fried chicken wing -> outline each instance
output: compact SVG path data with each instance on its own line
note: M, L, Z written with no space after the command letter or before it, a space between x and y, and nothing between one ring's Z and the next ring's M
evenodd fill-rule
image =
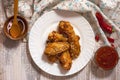
M75 38L74 36L74 41L71 41L70 44L70 50L69 48L70 54L72 58L73 59L78 57L80 53L80 48L79 41L79 37L77 35Z
M47 59L51 62L53 63L57 61L58 60L57 55L47 55Z
M63 69L68 70L71 68L72 63L72 59L71 59L69 51L64 51L66 52L63 52L59 58L59 61L61 65L63 68Z
M67 42L52 42L54 43L49 43L46 45L45 52L43 52L47 55L56 55L65 51L69 49L69 43Z
M73 28L69 22L65 21L60 21L59 25L59 29L58 27L60 33L66 35L64 36L68 37L68 41L70 45L70 54L72 58L73 59L79 56L80 52L80 48L79 39L80 39L75 33L73 29Z
M59 32L69 38L70 37L74 35L75 35L75 33L72 26L71 26L69 22L65 21L60 21L58 28Z
M51 32L48 36L48 42L63 42L69 40L66 38L61 34L55 31Z

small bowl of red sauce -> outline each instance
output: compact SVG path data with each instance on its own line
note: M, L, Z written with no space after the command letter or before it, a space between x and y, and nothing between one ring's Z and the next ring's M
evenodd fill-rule
M100 47L96 52L94 57L95 61L96 64L101 68L105 70L111 70L112 69L117 65L119 58L117 51L113 48L109 46L102 46L104 47Z

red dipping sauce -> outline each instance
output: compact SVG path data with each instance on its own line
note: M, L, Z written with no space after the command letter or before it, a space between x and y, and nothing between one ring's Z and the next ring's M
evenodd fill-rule
M104 47L100 47L96 52L95 57L95 61L99 67L100 67L105 70L110 70L114 68L118 62L119 57L117 52L114 48L107 46L102 46Z

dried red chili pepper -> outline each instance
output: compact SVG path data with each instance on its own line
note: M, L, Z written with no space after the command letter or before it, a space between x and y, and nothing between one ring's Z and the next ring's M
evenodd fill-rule
M101 28L105 31L111 34L113 31L112 32L112 27L108 24L105 22L101 22L103 23L100 23Z
M108 41L112 43L114 43L114 39L109 37L107 37Z
M98 43L99 40L99 35L96 34L95 39Z
M96 17L98 21L101 28L105 31L111 34L112 32L112 26L105 22L103 16L98 12L96 12Z
M103 16L98 12L96 12L96 16L98 20L99 21L103 21Z

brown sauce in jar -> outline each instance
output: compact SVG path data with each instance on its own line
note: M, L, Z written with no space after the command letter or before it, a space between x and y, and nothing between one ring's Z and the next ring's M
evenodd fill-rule
M5 32L6 36L13 40L18 40L23 38L27 33L28 29L28 25L26 20L24 20L26 19L20 16L17 16L18 24L20 28L20 35L16 37L12 36L13 35L15 34L10 32L12 25L14 17L13 15L12 17L8 18L5 23L4 26L3 31L4 29L4 34Z
M119 59L117 51L111 47L107 46L104 46L100 48L96 51L95 58L95 60L98 66L106 70L109 70L115 67L118 62L118 58Z
M21 34L20 32L21 36L23 34L25 30L25 26L24 22L20 19L16 19L18 20L18 24L20 28ZM10 35L11 34L13 33L10 33L10 30L12 26L13 20L13 19L8 23L7 27L7 31ZM11 36L12 36L13 35L11 35ZM20 36L20 35L19 34L19 36Z

